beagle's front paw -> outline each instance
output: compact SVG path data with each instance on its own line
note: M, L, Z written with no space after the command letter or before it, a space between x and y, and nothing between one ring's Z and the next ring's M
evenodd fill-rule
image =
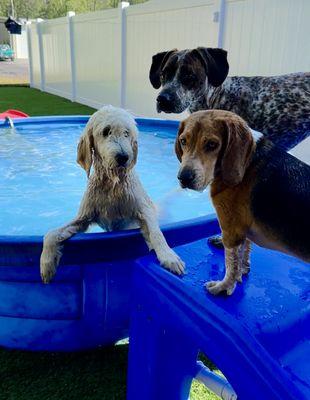
M174 273L178 275L183 275L185 271L185 264L180 258L173 250L169 249L170 250L166 252L160 257L159 258L160 264Z
M225 291L227 295L231 295L234 291L236 286L236 281L231 281L223 280L221 281L211 281L207 282L205 286L208 291L213 295L217 295Z

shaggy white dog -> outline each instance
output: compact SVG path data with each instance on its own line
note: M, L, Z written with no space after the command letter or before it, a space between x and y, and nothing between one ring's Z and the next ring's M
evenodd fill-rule
M108 231L127 229L140 227L143 235L150 250L154 250L161 265L177 274L182 274L184 270L184 263L168 245L159 227L154 205L144 190L140 181L134 170L137 158L137 130L134 118L127 111L111 106L105 106L93 114L88 122L79 142L77 161L85 170L89 178L87 189L83 197L77 217L73 221L61 228L51 231L45 236L43 246L40 263L40 269L43 282L48 283L54 275L60 260L63 242L77 233L86 231L90 224L96 223ZM93 173L89 173L93 165Z

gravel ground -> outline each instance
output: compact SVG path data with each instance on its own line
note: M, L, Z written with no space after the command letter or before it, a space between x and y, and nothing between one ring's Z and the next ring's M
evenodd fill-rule
M0 61L0 85L7 84L25 84L29 83L29 72L28 59L17 59L14 61Z

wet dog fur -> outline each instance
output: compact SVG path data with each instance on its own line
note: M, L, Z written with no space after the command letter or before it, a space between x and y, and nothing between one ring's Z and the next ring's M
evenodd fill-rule
M66 225L50 232L44 238L43 249L40 261L40 269L43 282L48 283L52 279L61 258L63 243L77 233L85 232L91 224L96 223L107 231L113 231L140 227L141 231L150 250L154 250L161 265L177 274L182 274L184 270L184 263L168 245L159 227L155 208L151 200L146 193L134 169L137 160L138 148L138 133L135 120L127 111L110 106L106 106L93 114L87 124L78 144L77 161L86 172L89 178L87 188L82 200L78 213L75 219Z

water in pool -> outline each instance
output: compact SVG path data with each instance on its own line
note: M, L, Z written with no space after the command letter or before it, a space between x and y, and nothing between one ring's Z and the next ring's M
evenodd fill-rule
M76 164L76 147L85 124L62 124L54 123L49 125L37 124L18 125L15 130L0 128L0 235L41 235L70 221L76 214L87 183L86 173ZM213 211L208 192L200 193L180 189L176 177L179 164L174 152L174 140L176 128L150 128L142 125L139 129L139 152L137 168L140 178L149 195L159 207L161 224L174 222L206 215ZM90 231L100 231L99 227L93 227Z

